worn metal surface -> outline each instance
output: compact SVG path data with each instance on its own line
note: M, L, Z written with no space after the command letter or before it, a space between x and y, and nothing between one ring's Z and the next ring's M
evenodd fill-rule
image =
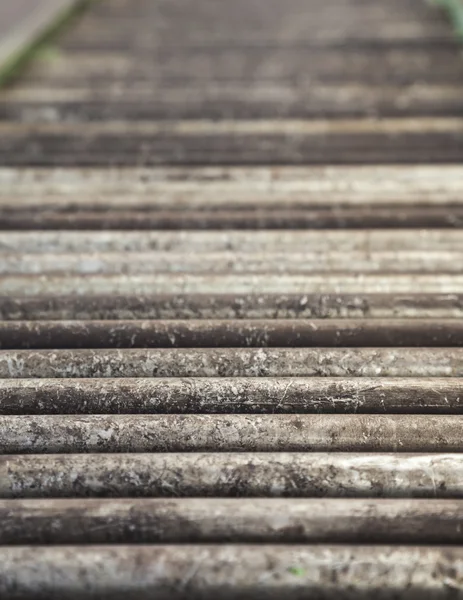
M193 255L168 252L134 253L119 252L111 253L87 253L57 254L3 253L0 274L41 275L53 274L104 275L124 274L131 275L165 273L209 273L213 274L234 273L251 273L264 274L272 272L286 274L304 274L341 272L430 273L463 273L463 251L430 251L425 254L419 251L401 252L387 251L379 252L365 251L346 254L342 252L299 252L264 253L198 252Z
M408 415L227 415L49 415L29 416L26 421L23 416L0 416L0 429L3 433L0 442L0 454L107 452L154 452L255 451L318 452L322 451L355 452L457 452L461 450L461 433L463 429L463 415Z
M320 497L463 498L463 454L393 453L280 452L194 453L158 453L141 453L103 454L99 453L67 454L3 455L0 459L0 498L107 497L180 497L184 496L203 497Z
M155 252L165 251L189 253L226 251L256 253L278 252L291 253L318 252L322 254L328 251L348 252L387 251L463 251L463 238L460 231L440 229L408 230L378 230L360 229L352 231L334 230L310 231L305 230L293 231L282 230L276 231L183 231L179 232L147 231L100 232L96 231L34 231L34 236L29 232L14 231L2 232L0 239L0 248L1 252L40 253L104 252Z
M375 3L371 9L357 2L336 1L329 11L319 1L308 6L292 0L284 11L276 4L248 3L242 0L218 11L206 0L197 0L192 8L185 8L183 3L147 2L135 5L114 5L109 1L89 12L76 29L64 36L59 57L49 66L40 60L28 77L3 97L1 106L0 147L1 163L10 166L223 165L315 164L444 163L461 162L462 115L459 88L463 72L456 45L445 22L418 0L402 3L395 1L387 12Z
M462 379L458 378L433 378L331 377L325 378L203 377L150 379L146 378L40 379L0 379L0 414L30 415L35 414L101 414L124 413L133 414L232 413L361 413L458 414L463 411Z
M67 168L59 167L47 170L30 168L19 169L0 167L0 207L7 211L31 211L52 210L60 213L91 209L134 210L147 209L168 210L281 209L283 202L285 207L296 209L331 208L340 207L379 208L393 205L408 208L438 207L444 205L462 206L463 168L458 165L430 165L406 166L348 166L247 168L231 167L211 167L150 169L135 167L92 169ZM108 60L96 53L89 62L89 68L101 63L108 68ZM52 61L46 68L49 78L60 61ZM14 88L7 92L7 98L19 91ZM54 89L49 93L56 97L61 91ZM414 51L410 46L406 54ZM428 235L433 232L419 232Z
M411 598L463 598L462 550L463 490L463 199L463 62L443 16L421 0L333 0L238 0L218 3L211 0L101 0L13 85L0 95L0 599L105 599Z
M31 321L0 321L0 349L119 348L148 347L161 348L192 347L204 348L211 347L354 347L368 346L373 347L417 346L456 347L463 345L463 321L454 319L307 319L299 320L287 319L195 320L147 320Z
M306 274L272 273L230 274L211 275L200 273L158 273L150 275L132 275L128 277L122 273L107 275L77 275L73 274L65 275L46 274L34 275L0 275L0 287L5 294L29 296L52 296L60 294L77 295L102 295L151 294L156 292L164 294L219 294L223 289L238 294L254 295L259 293L268 294L340 293L345 292L354 294L373 293L410 294L419 289L425 293L450 294L463 294L463 273L418 274L414 273L352 273L326 272Z
M232 228L250 230L258 228L277 229L285 228L297 230L303 227L310 229L338 228L351 229L364 226L374 228L394 227L398 228L427 227L460 228L463 222L463 207L456 207L449 213L447 207L441 208L405 208L393 205L386 208L373 207L358 209L337 207L333 209L292 209L268 210L263 214L261 209L205 211L191 211L183 213L165 210L158 211L149 209L113 212L109 207L102 211L83 210L61 213L50 210L46 212L0 211L0 230L15 229L19 230L38 229L50 230L65 229L109 230L142 229L178 230L185 229L224 230ZM413 270L415 265L412 255L409 268ZM373 257L373 264L378 260ZM454 257L458 261L461 257Z
M30 167L22 169L0 167L0 178L3 194L21 195L21 204L33 207L39 207L38 198L26 197L24 193L36 191L42 196L59 196L56 200L58 206L70 205L70 199L84 193L90 194L90 198L80 196L80 205L93 205L92 194L96 194L95 200L98 206L110 202L110 198L101 197L101 193L126 194L135 206L147 200L146 196L137 197L133 195L159 192L163 191L168 197L152 196L149 204L173 208L180 204L186 207L195 206L224 205L224 197L214 196L216 192L234 192L234 204L249 204L241 196L246 193L265 206L272 205L279 193L297 194L297 203L323 205L341 197L350 204L389 204L392 192L398 194L397 201L415 204L438 205L451 200L459 203L458 199L452 193L463 188L461 176L463 170L461 165L435 165L391 166L379 164L374 166L327 166L310 168L293 166L278 167L246 168L234 166L220 167L168 167L161 169L151 169L133 165L120 168L98 168L86 169L58 167L49 171ZM89 62L89 67L101 64L107 67L106 57L95 54ZM52 61L46 68L48 78L52 77L54 68L61 63ZM3 100L19 90L16 86L2 93ZM178 192L194 193L191 205L184 194L179 196ZM115 207L119 206L120 198L115 197ZM34 72L29 72L28 77L30 82ZM38 182L44 187L36 189ZM373 191L376 196L368 198Z
M0 545L50 544L171 543L317 543L462 544L463 505L461 500L403 499L346 499L326 498L322 503L317 499L236 499L179 498L163 499L78 499L27 500L0 500L0 517L2 521L0 532Z
M410 319L427 318L450 318L463 317L463 294L431 294L415 293L402 295L380 294L260 294L249 295L222 293L221 294L175 295L156 294L115 296L111 295L69 296L57 295L41 297L0 296L0 315L3 321L22 320L28 321L53 320L183 319L250 319L361 318L406 318Z
M341 348L261 348L236 348L120 349L22 350L0 351L0 378L36 378L40 379L137 377L293 377L430 377L459 377L463 375L463 348ZM413 385L425 386L426 380L403 382L404 389ZM304 381L308 393L312 380ZM0 381L0 390L9 383ZM19 381L19 385L23 387L26 382ZM291 379L292 387L297 380Z
M140 161L147 166L220 164L255 165L350 163L375 164L382 161L386 163L459 163L463 157L463 118L442 118L427 117L412 119L373 119L365 122L353 120L311 121L296 120L282 121L280 127L272 121L223 121L221 127L215 128L213 122L200 120L188 122L186 126L162 125L142 120L128 130L126 123L69 123L37 123L32 130L15 123L0 124L0 159L4 165L50 167L56 165L89 167L93 165L109 166L131 164L142 147Z
M398 597L415 600L424 594L432 600L458 597L463 567L462 548L381 546L232 546L228 545L142 546L41 547L6 547L0 549L0 591L2 597L16 600L28 598L69 600L79 598L150 599L154 596L160 600L213 599L218 598L268 599L277 600L283 594L292 600L301 600L308 597L324 600L337 598L353 600L376 597L382 600L391 600Z

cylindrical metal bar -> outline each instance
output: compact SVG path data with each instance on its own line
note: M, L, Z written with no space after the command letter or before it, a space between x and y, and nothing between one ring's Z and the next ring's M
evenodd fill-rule
M405 167L397 165L300 167L289 166L256 168L224 167L166 168L148 169L141 167L78 170L73 168L35 169L30 167L17 169L1 168L0 183L2 194L0 205L40 209L59 206L64 212L76 207L91 208L109 206L119 208L136 208L145 205L169 208L215 208L235 206L278 207L285 205L304 207L342 205L354 206L391 204L391 198L405 206L441 205L460 203L463 190L463 168L459 165L414 165ZM140 69L143 73L147 64L143 61L133 61L123 54L75 53L62 52L60 60L47 65L46 78L51 85L58 71L61 80L69 75L69 66L73 67L75 77L97 71L99 77L110 69L116 69L122 63L126 67L118 74L125 76L127 70ZM18 86L10 90L7 96L17 102L40 89L57 99L64 93L71 100L76 90L65 90L58 86L44 90L34 79L35 72L29 72L29 82L34 80L33 90ZM98 33L102 34L111 19L111 13L98 21ZM406 62L415 49L395 50ZM330 59L339 62L339 51L333 48ZM453 48L445 50L445 59L453 57ZM449 60L440 61L439 67L449 66ZM151 78L154 74L149 66L147 73ZM91 93L84 85L79 91ZM355 56L362 58L364 53L360 50ZM124 17L126 24L130 17L127 13ZM325 49L324 58L331 50ZM413 67L417 66L416 60L412 60Z
M395 413L461 414L463 408L463 381L458 378L256 378L155 378L49 379L0 379L0 414L100 414L123 413L139 414L160 413Z
M459 294L463 293L463 275L448 273L431 274L377 273L328 273L297 274L278 273L272 272L264 274L225 274L161 273L153 275L133 275L129 278L123 275L0 275L0 288L4 294L26 296L63 294L67 295L138 294L151 294L156 291L163 294L218 294L225 290L237 294L302 294L306 293L335 294L341 291L354 294L374 293L409 294L419 290L424 293Z
M211 231L205 232L183 231L179 232L145 231L102 232L94 231L36 231L32 237L29 232L8 231L2 233L0 241L0 252L44 253L95 252L142 252L165 251L191 253L224 251L257 253L262 252L304 252L315 250L320 252L333 251L343 252L352 251L379 251L420 250L461 251L463 247L463 240L460 232L446 229L411 230L401 229L400 231L359 229L351 231L334 230L314 231Z
M463 500L383 499L241 499L87 499L80 498L59 500L0 500L0 545L50 544L171 543L330 543L461 544L463 536Z
M0 159L3 165L13 167L30 166L51 168L58 164L85 168L91 167L132 166L137 159L147 166L243 165L252 166L296 164L301 166L334 164L369 165L396 162L405 164L448 163L460 164L463 156L459 141L463 131L463 120L459 117L415 117L369 119L248 119L181 119L164 122L154 119L133 119L129 131L125 122L114 120L35 123L33 130L13 121L0 122Z
M463 415L456 415L233 415L37 415L29 416L0 416L0 453L7 454L51 453L166 452L213 452L252 451L261 452L288 451L321 452L326 451L349 452L462 452Z
M365 320L361 319L297 320L190 320L141 321L10 321L0 322L0 349L128 348L135 347L171 348L177 347L361 347L428 346L432 347L463 346L463 321L452 319L406 319Z
M244 139L250 141L266 135L279 136L319 136L352 136L352 141L358 141L359 136L385 134L385 144L392 136L441 133L458 133L463 131L463 120L459 117L416 117L410 118L358 119L354 118L326 120L322 118L310 120L300 119L222 119L218 121L205 119L191 120L174 120L167 123L157 120L152 121L140 119L130 123L130 137L125 135L125 143L131 139L151 139L154 135L155 141L163 147L179 138L192 141L201 137L205 145L202 149L197 148L198 153L207 149L207 142L217 136L230 136L230 146L233 141ZM85 141L103 136L105 148L100 148L95 154L100 155L106 149L108 156L112 148L110 144L114 136L127 134L127 125L124 121L110 120L80 123L55 122L38 123L32 132L19 123L3 121L0 126L0 132L7 138L22 139L28 132L31 139L34 133L40 139L47 135L47 142L58 141L64 142L64 136L73 141L79 140ZM172 163L166 166L196 166L197 162L192 159L190 162ZM121 144L121 149L127 151L128 145ZM60 147L56 143L52 148L56 150ZM295 166L301 165L296 158ZM227 151L226 147L221 147L221 151ZM95 165L101 169L105 165ZM35 166L32 160L28 165ZM261 147L262 155L266 152ZM282 165L289 164L283 160ZM345 162L347 165L356 163ZM127 166L133 166L133 161ZM239 149L234 145L233 150Z
M107 205L103 210L75 209L65 212L49 207L47 211L16 208L0 208L0 230L56 230L61 231L84 230L126 230L130 229L166 231L193 230L251 230L256 229L279 230L283 229L298 230L302 229L319 230L327 228L354 229L361 227L376 229L390 228L419 230L427 227L460 228L463 217L463 206L455 205L408 207L393 203L388 206L337 207L297 208L289 206L284 209L269 208L265 209L252 207L209 210L187 210L182 211L165 209L157 210L145 206L140 209L122 210ZM427 269L432 270L432 262Z
M0 378L101 378L124 377L324 377L457 377L463 376L463 348L345 348L232 348L118 349L30 350L0 350Z
M46 254L0 253L0 275L41 275L50 274L67 275L122 274L137 275L163 273L207 273L219 275L237 273L257 274L268 273L284 273L289 274L306 273L310 274L323 272L340 274L385 272L392 273L463 273L463 251L429 251L425 253L420 251L382 251L378 252L364 251L344 252L332 251L325 253L317 252L295 253L240 253L226 252L183 254L165 251L146 253L135 252Z
M196 497L371 497L463 498L463 454L331 453L239 453L72 454L50 455L0 455L0 498L88 497L128 497L132 496L161 497L191 496Z
M62 320L79 319L84 320L101 319L105 320L118 319L232 319L255 318L261 319L322 318L463 318L463 295L453 294L415 294L401 295L379 294L276 294L272 295L258 294L252 295L224 294L206 295L101 295L32 297L0 296L0 317L4 320Z
M383 600L391 600L398 597L408 600L424 597L436 600L458 597L463 570L463 550L459 548L437 547L345 546L261 546L225 545L137 546L0 547L0 594L3 600L37 599L64 600L107 598L137 600L187 600L244 599L279 600L283 595L290 600L312 597L326 600L343 599L350 600L377 597Z

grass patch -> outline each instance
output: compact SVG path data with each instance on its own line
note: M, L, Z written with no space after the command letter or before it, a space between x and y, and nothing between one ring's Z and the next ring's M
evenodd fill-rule
M295 566L293 566L288 568L288 572L295 576L299 577L303 577L305 575L305 571L303 568Z
M463 0L433 0L432 4L442 7L447 13L453 25L454 30L456 35L460 41L463 41Z
M96 0L78 0L72 5L63 11L34 39L30 43L26 44L0 67L0 88L10 84L21 75L24 69L32 59L39 58L46 60L51 60L59 55L59 51L52 45L57 36L63 32L75 19L81 15L91 2Z
M49 62L54 61L60 58L61 54L60 50L57 46L51 45L46 45L37 49L34 55L34 59L44 62Z

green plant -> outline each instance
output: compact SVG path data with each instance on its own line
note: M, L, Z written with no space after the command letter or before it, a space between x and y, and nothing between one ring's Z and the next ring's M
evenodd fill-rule
M304 569L300 567L293 566L288 568L288 572L295 576L302 577L305 575L305 571Z
M77 0L72 6L57 16L41 34L38 38L34 39L8 60L7 62L0 66L0 88L8 84L19 76L30 60L40 55L46 55L51 44L59 34L73 22L87 7L93 0Z
M433 4L440 6L446 11L450 19L453 24L455 32L459 39L463 41L463 0L433 0Z

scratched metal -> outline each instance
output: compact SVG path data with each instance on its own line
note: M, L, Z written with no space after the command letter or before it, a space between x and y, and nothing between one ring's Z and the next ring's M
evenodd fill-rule
M126 295L115 295L65 296L61 295L41 297L0 296L0 316L5 321L18 320L31 321L149 319L281 319L375 318L442 319L463 317L463 294L430 294L416 293L403 295L377 294L270 294L243 295L226 293L202 295L134 295Z
M463 237L460 231L440 229L408 230L378 230L360 229L352 231L335 230L317 231L264 231L191 231L171 232L127 231L121 232L107 231L103 232L95 231L36 231L32 236L30 232L12 231L2 233L0 237L0 248L1 252L39 253L110 252L157 252L164 251L190 253L227 251L249 253L279 252L284 253L299 253L317 251L322 254L328 251L348 252L407 251L463 251Z
M0 322L0 349L60 349L83 348L111 348L260 347L412 347L426 346L435 347L459 347L463 345L463 321L456 319L395 319L265 319L215 320L210 319L162 320L22 321L13 320Z
M111 274L91 274L83 275L71 273L67 274L0 275L0 288L4 294L24 296L85 295L124 295L128 294L143 295L156 293L169 294L219 294L225 290L237 294L255 295L259 293L268 294L342 293L361 294L411 294L417 290L430 294L463 294L463 273L440 273L346 272L279 273L273 270L269 273L226 273L216 274L194 273L170 273L140 274L127 276L123 273Z
M67 274L90 275L108 275L122 273L130 275L165 273L248 273L264 274L273 272L285 274L312 273L351 272L375 273L379 272L396 273L463 273L463 251L443 251L377 252L371 251L343 253L339 252L274 253L270 252L258 254L252 253L210 252L199 252L194 255L161 251L148 253L81 253L61 254L5 253L1 255L0 275Z
M70 379L56 378L0 379L0 414L11 415L87 414L212 413L232 414L255 413L368 413L461 414L463 410L462 380L458 377L439 378L435 377L406 378L400 377L290 377L194 377L188 378L161 377L156 379L147 377ZM337 422L341 433L343 420Z
M0 442L0 454L80 453L161 452L229 452L238 451L273 452L277 451L292 452L427 452L462 452L461 435L463 424L463 415L268 415L38 415L25 418L16 415L0 416L0 429L3 433Z
M112 499L65 499L0 500L0 515L2 522L0 533L0 545L50 544L169 543L273 543L277 544L300 543L317 543L461 544L463 520L463 500L403 499L353 499L325 498L322 503L318 499L238 498L189 498L153 499L146 498Z
M116 349L32 350L0 350L0 378L20 379L25 378L86 378L197 377L386 377L463 377L463 348L359 348L240 348ZM419 385L425 385L425 381L420 380Z
M463 568L463 553L460 547L316 545L187 545L164 545L106 546L4 547L0 549L0 593L3 599L14 600L29 598L64 600L110 598L116 600L150 600L154 597L160 600L236 600L279 600L283 595L290 600L301 600L308 597L323 600L365 600L375 597L384 600L402 599L411 600L424 597L440 600L458 598Z
M51 52L40 54L20 79L0 92L0 531L0 596L2 600L179 599L421 599L462 597L463 406L463 61L443 12L421 0L311 0L237 0L217 3L210 0L99 0L56 41Z
M287 497L446 498L463 499L463 453L395 453L365 452L361 453L313 452L179 452L149 453L16 454L12 455L0 455L0 498L117 497Z

